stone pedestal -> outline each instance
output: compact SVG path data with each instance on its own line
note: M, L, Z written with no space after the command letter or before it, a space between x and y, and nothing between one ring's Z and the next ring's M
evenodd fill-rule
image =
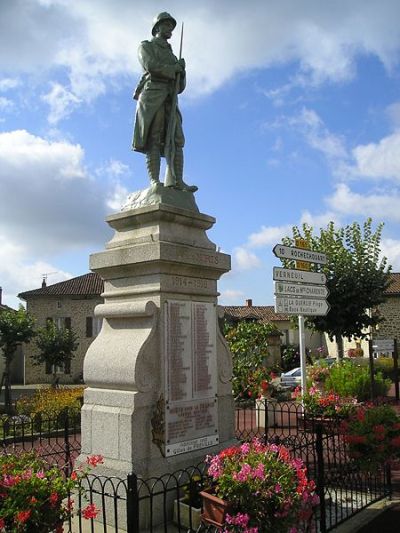
M87 386L82 413L82 461L87 454L102 454L106 461L98 473L123 477L132 471L142 477L158 476L198 462L208 453L213 453L232 442L234 431L234 414L230 380L232 367L230 354L217 324L217 279L230 270L230 256L219 252L206 234L216 220L179 202L188 209L163 203L128 209L106 219L116 232L104 251L91 255L90 267L104 279L104 303L96 308L95 315L104 318L101 332L89 348L84 363L84 379Z

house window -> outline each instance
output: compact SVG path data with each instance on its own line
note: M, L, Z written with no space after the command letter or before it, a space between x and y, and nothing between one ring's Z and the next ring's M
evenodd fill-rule
M95 337L99 334L102 326L102 318L100 317L86 317L86 338Z
M57 309L61 309L62 308L62 304L61 301L57 301Z
M47 322L48 321L54 322L57 328L57 329L61 329L65 328L67 329L71 329L71 317L57 317L53 318L47 318Z

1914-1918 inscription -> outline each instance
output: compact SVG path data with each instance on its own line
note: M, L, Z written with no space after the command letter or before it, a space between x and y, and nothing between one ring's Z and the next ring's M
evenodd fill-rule
M207 446L218 443L217 402L216 396L217 388L216 342L216 312L214 304L180 300L166 301L165 319L166 418L166 455L172 455L203 447L202 443Z

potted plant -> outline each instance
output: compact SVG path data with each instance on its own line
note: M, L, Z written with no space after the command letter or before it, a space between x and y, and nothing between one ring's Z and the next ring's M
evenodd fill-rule
M202 518L205 523L224 528L225 532L235 531L261 533L273 531L277 533L287 533L296 524L296 532L306 531L313 511L313 507L318 504L318 498L315 493L315 483L307 479L306 469L302 461L292 457L286 447L274 445L264 445L257 438L248 443L225 449L216 455L207 457L208 473L212 481L212 489L200 492L203 499L203 513Z
M199 493L205 488L203 478L198 474L194 474L183 488L183 495L180 499L174 500L174 521L177 525L192 529L197 530L200 524L201 516L201 507L202 499Z
M356 463L363 469L369 471L373 471L381 467L386 463L400 458L400 418L392 407L388 405L381 405L377 406L369 405L365 405L359 407L348 420L342 422L341 429L344 435L344 439L348 446L349 454Z
M335 393L331 392L324 392L314 387L310 387L306 393L302 394L300 388L296 389L294 395L299 402L303 405L304 413L300 421L305 424L305 429L310 429L314 431L316 423L320 423L325 429L331 429L337 425L342 419L347 417L357 408L357 399L350 397L342 397Z
M62 471L57 467L51 467L34 452L0 456L0 532L43 533L55 532L59 533L63 532L63 522L69 519L74 513L74 501L72 497L73 492L81 491L81 481L87 475L91 466L95 466L103 461L101 456L88 457L88 466L74 471L70 477L65 477ZM83 508L76 511L86 519L95 518L99 511L92 503Z

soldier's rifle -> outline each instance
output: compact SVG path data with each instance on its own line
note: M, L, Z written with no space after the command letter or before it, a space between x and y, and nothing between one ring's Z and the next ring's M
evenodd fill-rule
M170 172L173 177L175 183L176 179L174 164L176 147L175 146L175 138L177 110L177 95L178 95L181 78L181 74L179 71L176 76L174 92L172 96L170 116L167 130L164 153ZM183 59L182 58L183 36L184 25L182 21L180 41L179 60Z

